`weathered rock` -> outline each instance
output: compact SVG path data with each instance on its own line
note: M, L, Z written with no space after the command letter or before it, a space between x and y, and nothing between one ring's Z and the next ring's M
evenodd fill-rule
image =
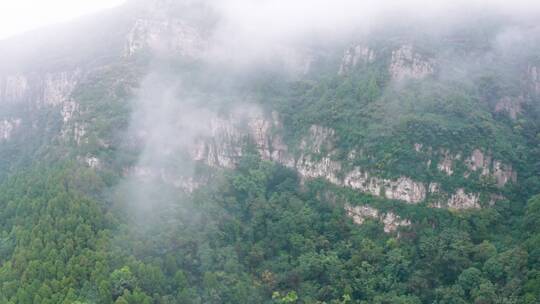
M8 76L0 77L0 103L16 103L26 101L28 93L29 87L28 81L26 77L22 75L10 75Z
M480 208L479 201L479 195L474 193L466 193L463 189L459 188L450 198L447 203L447 208L456 210L471 209Z
M391 212L387 212L383 218L382 217L382 221L384 225L384 230L386 233L390 233L395 231L400 227L404 227L409 226L411 225L411 221L407 219L402 219L398 216L395 214Z
M205 43L197 29L180 20L164 19L151 19L141 18L136 21L128 36L125 51L125 56L129 57L143 50L149 50L154 52L174 55L178 55L191 58L195 58L200 56Z
M529 65L528 68L527 73L530 90L535 94L540 94L540 67L539 67L535 65Z
M418 203L422 201L426 198L426 192L425 185L422 183L416 182L411 179L407 177L401 177L396 181L384 180L385 186L385 197L391 199L400 200L405 201L409 203Z
M15 130L20 126L22 121L19 117L15 119L8 119L0 120L0 142L10 140L14 131Z
M490 155L485 155L481 150L477 149L474 149L470 157L465 160L465 162L469 170L474 171L481 170L481 175L485 176L489 174L490 172L490 168L492 160Z
M26 75L11 75L0 77L0 104L9 104L26 103L37 106L44 106L42 105L53 106L60 105L71 100L71 95L80 79L80 71L62 71L64 72L47 73L43 74L33 73Z
M367 47L361 45L357 45L346 50L338 73L339 75L343 75L351 71L355 66L371 63L376 60L375 52L371 49Z
M392 52L392 56L389 71L393 80L416 79L421 79L433 74L435 69L433 60L428 59L416 52L411 45L405 45Z
M379 196L384 195L382 189L381 182L377 179L370 178L369 174L367 172L363 172L360 168L356 168L347 174L346 174L342 185L354 189L359 190L362 192L370 194L375 196Z
M79 112L79 108L80 108L78 103L74 101L66 101L62 106L61 114L63 119L63 122L66 123L70 121L74 116L75 114Z
M378 219L379 217L379 211L376 209L372 207L366 205L362 206L354 206L346 205L345 208L347 215L352 218L353 222L358 225L362 225L365 221L367 219Z
M310 127L310 132L308 136L302 139L300 146L301 149L309 152L318 154L322 152L326 151L327 153L333 149L333 143L335 132L333 129L323 127L315 125Z
M342 181L338 177L338 175L341 170L341 166L340 162L335 161L328 157L324 157L321 159L316 161L312 159L311 155L302 155L297 162L296 168L299 174L302 178L307 179L323 178L336 185L341 185Z
M517 182L517 174L513 169L511 165L507 165L502 163L499 161L494 161L493 164L493 176L495 177L496 181L498 187L502 187L504 186L509 182L513 182L513 183Z
M428 193L435 194L442 199L438 206L456 209L478 208L479 194L466 194L462 188L452 195L441 192L439 183L424 184L405 176L394 179L386 179L375 176L357 166L345 171L346 166L341 162L335 159L336 152L333 146L334 130L318 126L312 126L306 136L300 141L299 150L299 156L295 158L284 143L279 133L282 127L275 113L271 118L258 113L238 117L234 115L224 118L216 118L210 123L211 131L209 135L198 139L189 153L194 160L203 162L210 166L225 168L234 168L241 157L243 152L243 144L246 139L250 139L263 159L276 162L296 170L303 180L322 178L333 184L357 190L372 195L416 204L425 201ZM469 171L482 170L483 175L492 173L500 187L508 182L516 180L516 176L511 167L498 162L493 162L490 156L486 156L481 150L476 149L466 161ZM440 150L445 157L438 167L449 175L453 173L453 162L462 159L460 154L452 155L446 150ZM423 149L419 145L415 145L418 150Z
M435 182L431 182L430 184L429 182L428 190L430 194L436 194L440 192L440 184Z
M500 161L491 159L493 158L489 155L485 155L480 149L475 149L470 157L466 159L466 165L470 171L474 171L481 170L481 176L491 176L495 178L498 187L503 187L509 182L517 183L517 173L513 170L512 166L508 164L504 164ZM467 172L465 176L468 177L469 173Z
M437 168L441 171L445 173L449 176L453 174L453 164L454 158L447 149L442 151L443 159L437 164Z
M96 169L101 167L101 163L100 159L94 156L88 156L84 158L86 164L91 168Z
M396 180L383 179L376 177L372 177L366 172L364 172L357 167L347 174L346 175L341 185L355 189L376 196L381 196L390 199L401 200L410 203L418 203L422 201L426 198L426 186L422 183L416 182L407 177L401 177Z
M516 120L518 115L521 114L522 110L522 105L524 102L523 97L518 97L514 98L508 97L504 97L499 100L495 106L495 112L498 113L506 113L512 120Z
M347 215L352 218L354 223L358 225L362 225L366 219L372 219L380 221L384 224L384 231L387 233L391 233L396 231L400 227L410 226L411 224L410 220L402 219L398 216L392 212L383 213L376 209L372 207L364 205L365 206L354 206L346 205L345 208Z

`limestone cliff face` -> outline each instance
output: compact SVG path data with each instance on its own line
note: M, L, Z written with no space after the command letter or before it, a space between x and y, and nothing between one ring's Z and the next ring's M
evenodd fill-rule
M260 113L255 111L254 113L235 113L231 114L227 117L217 117L210 120L210 132L196 139L192 147L189 152L193 159L197 161L201 161L212 167L234 168L242 154L247 140L252 142L263 159L278 162L290 167L294 166L294 159L288 154L288 147L284 144L280 135L274 133L275 129L281 126L277 118L276 114L269 118Z
M479 195L474 193L466 193L465 190L460 188L450 198L447 203L447 208L456 210L467 209L472 209L480 207L479 202Z
M407 219L403 219L394 213L392 212L382 212L370 206L356 206L346 205L345 208L347 215L352 219L354 223L358 225L362 225L367 219L377 220L384 224L384 232L391 233L397 231L401 227L406 227L411 225L411 221Z
M418 203L426 199L426 188L424 184L415 181L408 177L400 177L399 179L395 180L384 179L370 176L368 172L363 171L357 167L346 175L344 181L339 184L345 186L376 196L381 196L390 199L401 200L410 203Z
M221 117L210 121L211 132L205 136L198 138L191 148L190 155L196 161L203 162L212 167L234 168L243 154L244 143L248 141L253 143L262 159L276 162L297 171L302 180L324 179L333 184L376 196L397 200L412 204L424 202L430 195L433 207L456 209L480 208L480 194L470 193L463 189L457 189L452 193L444 193L438 183L423 183L406 176L393 179L381 178L357 166L350 167L346 160L337 158L337 152L333 143L335 132L331 129L314 125L295 149L286 145L281 135L283 128L277 114L267 115L257 112L248 115ZM497 186L502 187L508 183L517 181L517 176L511 166L494 159L477 148L463 161L461 154L453 155L447 150L438 151L443 156L437 167L448 175L452 175L457 161L464 162L471 173L480 169L482 175L492 177L496 180ZM418 144L414 147L418 153L423 150L423 145ZM432 153L433 149L427 149Z
M442 158L440 162L437 165L438 170L439 170L443 172L450 176L454 173L453 164L454 166L454 161L459 160L460 160L461 156L459 154L454 156L450 154L451 153L447 150L441 150Z
M471 172L480 171L481 176L492 177L496 180L496 184L499 188L504 186L510 182L517 183L517 173L513 169L511 165L502 163L502 162L497 160L493 160L490 155L485 153L478 149L475 149L472 153L470 157L465 160L465 163ZM465 174L468 176L469 172Z
M434 60L427 58L416 52L412 45L404 45L392 52L391 65L390 63L389 72L393 80L416 79L421 79L433 74L435 70Z
M145 19L141 18L136 21L127 38L125 53L127 57L132 56L144 50L150 50L158 53L162 53L172 55L178 55L191 58L195 58L201 54L201 51L205 44L198 30L186 23L180 20L167 19L163 20L159 19Z
M362 45L357 45L346 50L341 63L338 74L341 75L347 74L349 72L355 67L359 65L366 64L374 62L376 58L374 50Z
M517 173L510 164L506 164L499 160L494 160L490 154L486 153L479 149L474 149L471 154L471 155L463 159L461 153L453 154L447 149L438 150L436 153L430 148L425 151L430 157L439 157L440 161L437 164L437 169L442 172L450 176L454 174L455 167L457 166L457 162L461 162L467 167L468 171L464 173L464 177L468 178L473 172L478 172L481 177L494 178L497 187L501 188L510 183L517 183ZM419 153L425 152L422 149L424 146L418 143L414 145L415 151ZM428 163L428 166L431 165L431 159Z
M535 94L539 95L540 93L540 67L532 64L528 66L527 77L530 89L531 90L533 94Z
M73 99L72 94L81 81L82 73L80 70L72 70L68 71L44 72L32 72L25 74L20 74L0 76L0 107L17 107L23 109L33 109L34 112L44 108L50 108L58 110L62 118L64 125L63 129L67 128L68 123L79 109L78 103ZM0 134L5 141L12 136L13 131L21 125L22 118L5 119L0 127ZM70 132L63 130L62 135L69 133L78 142L83 135L84 131L78 130L75 132Z
M0 76L0 104L19 104L24 103L39 106L53 106L60 105L70 100L73 91L79 82L81 75L81 71L61 71L63 72L40 73L21 74L13 75Z
M524 100L522 96L513 98L508 96L500 99L496 104L494 109L496 113L502 113L506 114L513 120L517 119L518 115L522 113L523 109Z
M404 201L410 203L418 203L426 199L426 186L407 177L403 177L393 180L376 177L358 167L344 173L342 161L335 160L335 151L332 144L333 130L317 126L312 126L308 135L302 139L298 149L299 153L296 157L290 152L290 148L285 144L280 134L281 123L275 114L270 119L261 114L249 116L242 124L242 120L231 117L227 119L216 119L211 122L211 134L198 139L194 144L190 154L194 160L203 162L214 167L233 168L242 154L243 143L247 138L254 143L258 152L263 159L279 163L296 170L303 180L322 178L336 185L348 187L377 196Z

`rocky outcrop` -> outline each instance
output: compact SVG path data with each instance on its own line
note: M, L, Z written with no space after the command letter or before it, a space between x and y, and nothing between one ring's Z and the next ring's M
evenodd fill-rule
M503 97L496 103L495 108L495 112L498 113L504 113L508 115L512 120L516 120L519 114L521 114L522 110L522 106L524 102L523 97L517 97L513 98L509 97Z
M21 124L22 120L18 118L14 119L6 119L0 120L0 142L5 141L11 139L13 133Z
M346 50L340 66L338 74L340 75L344 75L348 73L355 67L359 65L363 65L374 62L376 58L374 50L362 45L357 45Z
M198 30L195 28L180 20L164 19L151 19L141 18L136 21L127 38L125 53L127 57L132 56L143 50L148 50L162 54L177 55L191 58L198 57L205 44Z
M444 208L452 210L459 210L476 209L480 208L480 195L477 193L467 193L463 188L459 188L454 193L450 195L443 193L439 193L439 199L435 202L430 205L431 207L438 208Z
M440 198L439 207L446 207L454 209L465 209L478 207L479 195L466 193L463 189L459 189L453 194L442 193L439 183L422 183L405 176L394 179L387 179L376 176L357 166L350 168L341 160L337 160L337 153L333 145L334 130L318 126L312 126L306 136L301 140L295 157L288 146L284 142L280 134L282 127L276 113L270 117L257 113L248 115L223 117L213 119L210 123L211 133L197 139L190 152L192 158L213 167L228 168L234 168L243 154L244 145L246 141L251 141L263 159L276 162L297 171L302 180L310 180L320 178L339 186L346 187L375 196L416 204L425 201L429 194ZM493 173L500 186L515 180L515 173L507 166L486 156L479 150L475 150L467 160L470 170L480 170L487 174ZM462 159L460 155L452 155L448 150L440 150L445 156L439 165L440 169L449 174L453 174L453 163L457 160ZM418 145L414 148L421 150L422 146Z
M425 185L422 183L414 181L410 178L406 177L401 177L397 180L383 180L382 179L385 191L384 193L386 198L405 201L409 203L418 203L422 201L426 198L426 192Z
M270 161L274 161L291 168L295 166L295 160L289 151L288 147L284 142L282 136L278 133L283 128L278 116L274 111L272 114L271 121L259 115L253 117L249 120L248 125L249 135L253 140L262 158ZM315 140L321 141L321 139L314 138ZM313 132L319 132L317 129ZM322 144L319 146L319 150Z
M481 175L488 175L489 173L489 168L492 160L490 155L484 155L484 154L481 150L477 149L474 149L470 157L465 160L465 162L469 170L474 171L481 170Z
M517 182L517 174L513 169L511 165L503 164L502 162L498 161L494 161L493 164L493 173L492 173L495 178L497 186L502 187L506 185L507 183L511 182L513 183Z
M374 177L357 167L347 172L344 172L342 163L334 159L335 153L332 143L334 135L334 130L318 126L311 126L308 135L301 140L298 157L294 157L283 140L279 133L281 126L279 120L275 114L270 118L257 114L242 118L233 116L227 118L217 118L210 121L211 133L198 139L189 153L194 160L203 162L212 167L233 168L242 155L244 142L247 138L252 141L263 159L276 162L290 168L295 169L303 180L322 178L336 185L349 187L370 194L403 201L410 203L418 203L426 199L426 189L425 184L416 182L406 176L393 180Z
M210 134L196 139L196 141L189 152L195 161L201 161L212 167L233 168L242 154L243 140L245 135L239 125L235 125L235 119L214 118L210 120Z
M79 114L80 107L78 103L72 100L63 103L61 113L64 124L65 123L69 122L78 112Z
M441 153L443 157L437 165L438 170L439 170L445 173L450 176L454 173L453 168L454 160L458 160L460 159L460 155L452 156L448 150L442 150Z
M469 178L473 172L478 172L481 177L486 177L493 178L496 182L496 186L501 188L502 187L509 183L517 183L517 173L515 172L510 164L506 164L498 160L494 160L492 156L479 149L474 149L469 157L468 157L463 160L461 153L453 154L448 150L444 149L438 150L438 152L433 152L433 149L428 148L426 152L430 158L427 164L429 168L432 162L431 158L435 157L440 159L437 165L437 169L449 176L453 175L458 162L463 162L467 170L464 174L464 178ZM415 144L414 147L415 151L419 153L423 153L421 144Z
M0 104L12 103L16 103L20 102L25 101L29 98L29 85L27 77L20 75L7 75L9 76L0 77Z
M330 157L323 157L319 160L315 160L309 155L304 155L298 159L296 165L296 169L301 177L304 179L310 179L323 178L327 180L331 183L338 185L342 185L343 181L337 175L341 172L341 163L336 161L331 160Z
M354 223L358 225L362 225L367 219L377 220L383 223L384 227L384 232L389 233L396 232L398 228L403 227L410 226L411 224L410 220L405 219L401 219L399 216L392 212L382 212L372 207L364 205L365 206L354 206L346 205L345 208L347 215L352 219Z
M540 95L540 67L539 67L535 65L529 65L527 71L527 75L529 87L533 94Z
M393 80L397 80L398 81L406 79L422 79L433 74L435 69L433 60L426 58L415 51L411 45L405 45L392 52L391 62L389 68L389 72Z
M35 73L31 73L27 75L11 75L0 77L0 104L15 104L26 103L38 106L55 106L60 105L71 100L71 95L80 79L80 71L65 71L63 72L47 73L43 74Z
M79 156L78 158L77 156L78 161L84 164L88 167L94 169L100 169L102 166L101 160L98 157L90 155L88 155L84 157Z
M284 142L281 136L282 127L276 113L268 116L256 111L249 114L232 114L227 117L215 117L210 122L210 133L196 139L189 153L193 159L213 167L226 168L234 168L243 154L246 142L251 142L263 159L276 162L295 170L303 181L321 178L335 185L349 188L375 196L416 204L425 201L430 194L441 201L434 206L456 209L478 208L479 204L479 193L465 193L465 189L459 189L452 194L442 192L438 183L422 183L405 176L394 179L387 179L376 176L357 166L350 167L346 160L339 160L333 142L335 134L334 130L314 125L300 142L294 153ZM482 170L482 173L494 176L500 187L511 181L515 181L516 177L510 167L492 159L476 149L465 162L471 171ZM438 166L440 170L450 175L454 173L453 167L456 160L462 160L461 155L453 155L447 150L441 150L443 157ZM414 147L419 151L424 148L419 144ZM427 149L431 153L432 149Z
M450 198L447 203L447 208L457 210L480 208L479 201L479 195L474 193L466 193L463 189L459 188Z
M512 182L514 183L517 182L517 173L513 170L512 166L508 164L504 164L500 161L496 160L493 160L491 156L484 153L478 149L474 149L470 157L465 160L465 163L468 169L473 172L476 171L480 171L480 175L488 177L490 176L495 178L497 187L504 187L507 183ZM466 172L466 177L468 177L470 173Z
M293 157L289 155L288 148L283 142L281 136L273 133L274 129L281 126L275 115L270 119L259 113L233 113L228 118L216 117L210 120L210 128L209 133L197 138L189 152L194 160L204 162L208 165L214 167L233 168L242 156L245 144L248 139L252 142L263 159L277 162L289 167L293 167L295 162Z

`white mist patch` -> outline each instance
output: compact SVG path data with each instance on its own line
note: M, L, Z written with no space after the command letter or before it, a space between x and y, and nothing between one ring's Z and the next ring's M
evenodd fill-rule
M127 137L140 152L136 163L126 170L127 182L130 183L134 180L148 184L164 184L185 192L191 192L204 182L196 173L197 159L195 155L202 142L215 140L216 130L216 123L233 117L239 126L250 117L263 113L257 106L237 103L217 105L213 104L212 100L219 97L213 96L211 92L201 92L196 88L186 88L179 77L166 73L153 72L142 83L138 96L134 102L134 109ZM128 190L136 193L141 189L135 188ZM149 199L148 204L153 204Z

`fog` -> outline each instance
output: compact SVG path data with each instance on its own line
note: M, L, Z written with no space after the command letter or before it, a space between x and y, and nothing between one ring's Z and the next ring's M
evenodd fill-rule
M126 0L49 0L45 1L39 0L18 0L16 1L4 1L0 2L0 39L6 38L39 28L45 26L69 21L84 15L92 14L104 9L122 5Z
M540 15L540 2L534 1L429 1L409 0L403 1L311 0L284 1L274 0L249 1L244 0L200 1L178 1L179 20L186 20L193 28L201 28L201 22L206 22L200 36L203 46L194 58L184 58L162 47L169 45L166 41L153 51L147 74L141 84L133 101L134 110L126 138L137 141L140 155L128 178L121 187L128 192L133 209L140 210L144 218L163 198L151 197L152 193L162 196L164 191L149 191L155 187L148 180L160 180L179 189L191 188L195 174L195 165L189 154L201 138L210 138L215 135L211 126L213 121L231 119L230 113L234 113L234 119L242 120L264 112L258 100L244 90L257 75L267 71L283 81L314 77L314 62L323 61L334 69L332 73L336 74L345 49L356 44L370 45L379 38L390 40L405 34L405 39L440 42L457 34L473 32L478 24L484 25L478 31L489 30L496 34L486 33L489 37L484 51L461 56L445 49L430 53L437 66L439 80L467 83L488 66L493 66L494 55L520 63L539 44L534 41L538 35L537 19ZM379 111L387 111L387 127L397 123L401 111L399 102L378 103ZM191 67L172 69L178 61L187 62L191 60L196 63L197 69ZM166 1L157 1L148 12L152 13L171 4ZM394 83L391 89L394 96L402 84ZM137 182L147 180L146 187L142 187ZM174 193L164 201L174 201ZM165 35L161 39L173 39ZM514 75L514 69L507 74Z

